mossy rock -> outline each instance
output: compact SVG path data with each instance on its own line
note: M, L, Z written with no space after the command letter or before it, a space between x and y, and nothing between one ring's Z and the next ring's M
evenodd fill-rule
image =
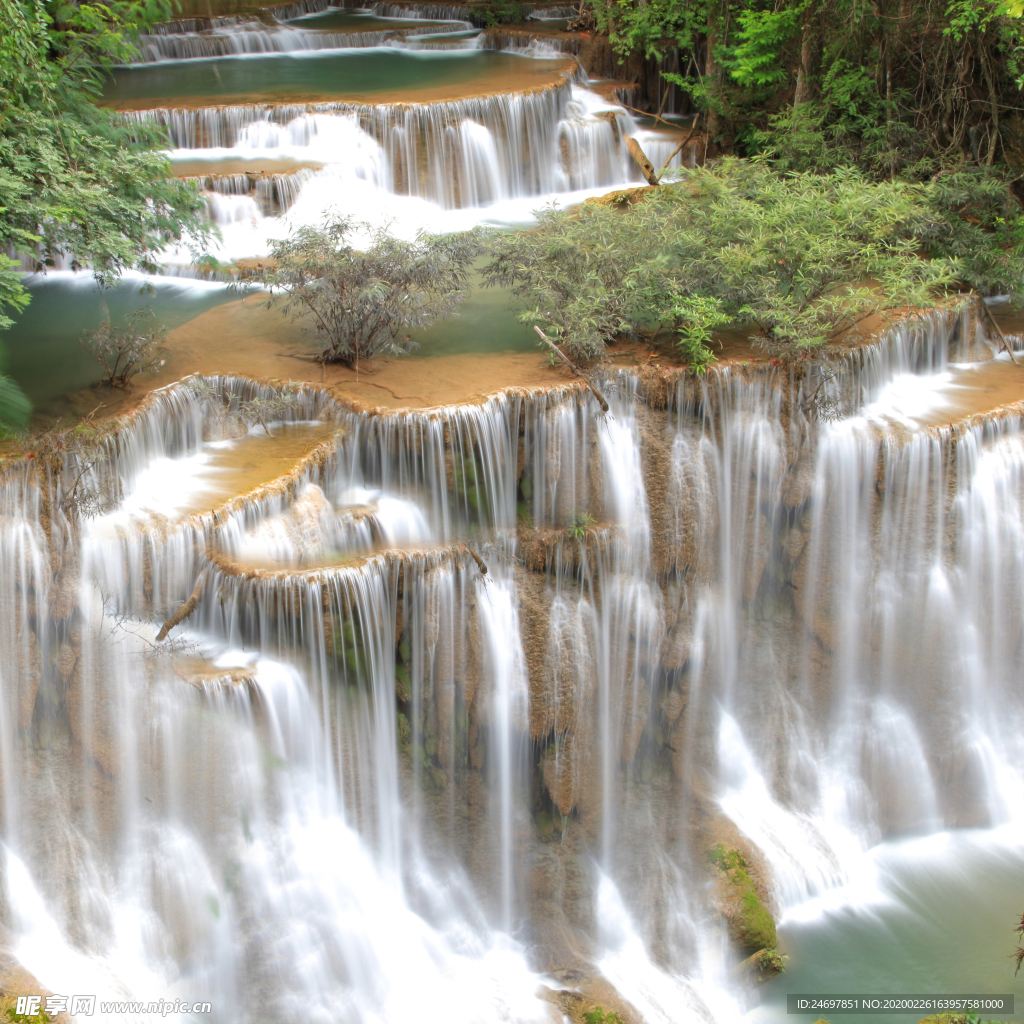
M736 967L736 973L742 978L753 983L760 984L765 982L785 971L785 957L777 952L774 948L766 948L754 953Z
M601 196L588 198L584 202L589 205L625 210L645 200L648 196L657 186L639 186L611 192Z
M730 937L739 947L754 953L764 950L774 950L777 943L775 922L760 896L748 871L745 860L738 851L725 849L721 843L709 851L709 859L718 872L717 903L727 922Z
M942 1013L931 1015L922 1019L918 1024L966 1024L967 1020L966 1014L951 1012Z

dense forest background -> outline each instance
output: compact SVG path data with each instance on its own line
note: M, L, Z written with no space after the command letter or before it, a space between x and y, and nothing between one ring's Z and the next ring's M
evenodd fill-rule
M849 161L878 177L931 175L953 164L1024 166L1024 126L1021 99L1023 4L986 0L813 0L741 3L721 0L584 0L576 25L607 35L620 62L639 54L661 62L663 80L678 85L691 109L703 111L708 136L721 153L768 153L787 167L825 170Z

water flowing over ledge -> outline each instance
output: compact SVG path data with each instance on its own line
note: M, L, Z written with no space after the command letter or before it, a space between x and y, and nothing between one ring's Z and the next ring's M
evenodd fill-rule
M476 97L425 104L405 103L364 104L345 101L298 104L253 104L196 108L158 108L142 111L123 111L122 115L127 121L152 122L168 128L172 145L177 149L228 148L237 145L241 134L253 124L285 125L307 115L354 115L375 135L395 126L406 127L405 118L412 117L409 134L415 136L420 131L439 130L467 119L514 129L523 119L540 123L563 115L571 93L571 84L564 79L521 94Z
M816 377L794 381L781 369L712 371L705 380L655 381L621 372L604 379L609 415L577 385L540 393L507 392L476 405L397 414L346 409L313 390L298 393L268 438L245 411L276 392L238 379L194 380L156 394L111 436L95 461L58 466L59 486L37 487L45 466L4 466L0 511L0 765L9 878L23 871L53 925L52 964L100 962L111 990L163 986L233 1003L236 1020L327 1014L340 1021L407 1019L410 976L447 1021L547 1021L535 970L601 974L645 1020L737 1020L741 1012L721 915L708 886L707 850L717 842L742 851L778 914L855 878L867 850L884 839L1018 821L1024 708L1015 681L1024 599L1024 438L1019 411L924 430L861 415L896 377L933 370L981 345L972 315L954 310L895 325L878 344L853 353L835 385L842 418L822 423L806 400ZM193 515L137 500L148 470L239 443L271 447L314 420L328 429L285 475ZM78 521L65 499L77 478L113 502L101 515ZM48 985L28 922L13 916L13 948ZM193 593L195 608L160 646L155 631ZM144 932L123 931L124 918L149 922Z
M482 221L528 219L542 198L578 198L638 179L639 173L625 146L627 136L638 136L654 159L668 159L675 139L641 132L626 111L563 79L532 91L422 104L360 104L347 102L272 106L258 105L124 112L128 120L153 121L168 127L179 172L200 181L208 192L211 216L223 233L222 247L231 258L265 255L269 239L301 223L320 223L327 208L363 220L392 222L392 229L414 236L417 229L450 230ZM455 224L444 212L464 211Z
M145 39L140 45L142 63L204 59L251 54L286 53L320 50L371 48L383 45L413 47L417 36L443 36L464 33L472 27L467 21L440 22L419 26L397 23L393 29L359 32L319 32L290 27L269 28L259 23L232 26L214 34L162 34Z
M430 20L436 22L469 21L475 14L466 4L378 3L365 7L357 3L335 3L328 0L299 0L299 2L261 7L261 16L275 22L289 22L330 11L355 11L372 14L381 18ZM155 26L142 38L143 46L153 37L164 35L183 35L217 30L256 23L267 24L255 15L234 15L218 17L177 19ZM572 6L552 4L534 8L526 17L540 20L573 18L576 12Z

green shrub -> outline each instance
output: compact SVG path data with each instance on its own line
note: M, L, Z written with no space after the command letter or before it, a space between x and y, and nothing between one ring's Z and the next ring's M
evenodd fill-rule
M964 287L1020 293L1024 264L1024 222L1005 182L989 172L965 169L923 184L907 181L873 182L854 168L840 168L830 174L775 170L767 161L728 159L716 165L683 172L681 181L647 191L646 199L624 212L593 203L568 212L546 209L534 231L492 237L484 282L509 288L524 308L520 319L540 326L578 361L601 356L606 342L626 332L675 330L682 355L696 369L712 360L712 328L734 324L749 329L753 342L777 358L812 353L875 309L925 306Z
M112 387L127 388L133 377L157 364L157 347L166 339L166 330L157 325L155 315L149 306L128 313L124 328L113 328L108 316L99 326L83 335L79 345L99 362L103 370L102 383Z
M371 245L363 251L355 248L350 239L357 228L367 228L348 219L329 221L321 228L304 227L286 239L275 242L271 249L273 265L262 273L263 283L271 290L281 293L270 301L279 305L284 314L309 321L323 345L322 361L352 364L377 355L406 353L415 345L404 332L455 315L465 296L470 266L479 249L474 234L423 236L413 243L393 237L381 228L373 232Z
M723 844L719 843L708 852L709 860L722 871L728 871L735 868L746 870L746 862L740 853L735 850L726 851Z
M577 513L567 522L567 531L572 538L579 542L585 540L588 531L594 526L595 522L594 518L586 512Z
M763 949L754 954L754 962L761 976L767 978L773 977L785 971L785 959L775 948L770 949Z

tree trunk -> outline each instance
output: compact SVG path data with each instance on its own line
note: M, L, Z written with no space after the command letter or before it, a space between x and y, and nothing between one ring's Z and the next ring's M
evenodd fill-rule
M707 96L707 133L710 140L716 143L721 132L721 117L717 107L721 90L721 70L715 56L715 51L720 42L720 3L711 3L708 10L704 80Z
M658 175L650 161L637 141L632 136L627 139L627 147L634 161L637 165L649 185L656 186L660 184Z
M898 36L901 42L905 42L911 37L913 24L913 4L912 0L900 0L899 13L899 21Z
M794 99L794 108L817 99L821 62L821 23L820 6L817 2L808 5L803 26L798 74Z

